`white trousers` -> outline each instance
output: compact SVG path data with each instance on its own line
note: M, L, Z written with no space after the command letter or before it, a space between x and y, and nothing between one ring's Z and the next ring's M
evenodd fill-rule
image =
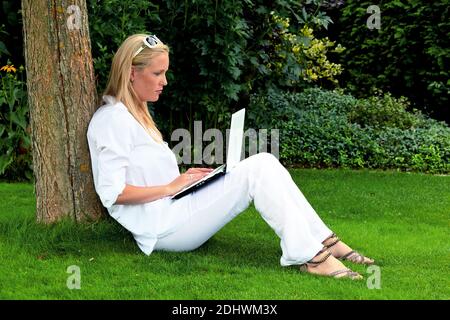
M191 194L190 208L192 213L190 220L173 232L157 241L155 250L172 251L189 251L198 248L235 217L249 206L252 200L261 216L275 232L281 240L280 242L282 253L280 264L284 266L304 263L314 257L323 247L322 243L332 232L323 222L298 188L292 179L289 173L274 156L269 153L259 153L242 161L230 172L206 186Z

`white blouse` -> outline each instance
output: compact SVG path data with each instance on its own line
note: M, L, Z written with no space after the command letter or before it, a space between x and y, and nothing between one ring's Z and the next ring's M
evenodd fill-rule
M159 143L155 141L131 114L123 103L110 96L103 96L105 103L96 111L91 120L87 132L95 189L102 203L107 209L111 216L132 233L140 249L148 255L152 252L157 239L173 231L190 217L189 195L175 202L168 197L143 204L121 205L114 204L127 184L135 186L158 186L167 184L174 180L180 173L175 156L166 143Z

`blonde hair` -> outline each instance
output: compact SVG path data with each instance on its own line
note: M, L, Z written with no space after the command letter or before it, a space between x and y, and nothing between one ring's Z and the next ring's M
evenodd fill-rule
M133 66L139 70L149 66L154 57L162 53L169 53L169 47L161 42L154 47L150 48L145 46L143 40L148 36L144 34L136 34L129 37L124 41L115 54L112 63L108 82L104 94L112 96L124 104L132 115L157 142L163 143L162 134L158 129L149 112L147 107L147 103L140 101L134 89L130 80L131 71ZM146 47L140 53L133 57L142 46Z

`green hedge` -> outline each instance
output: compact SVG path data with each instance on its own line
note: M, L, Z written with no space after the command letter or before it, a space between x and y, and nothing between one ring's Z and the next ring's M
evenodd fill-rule
M406 96L418 107L435 118L450 121L450 75L449 71L450 61L450 0L431 1L409 0L391 0L379 2L354 0L347 0L341 7L328 11L335 23L327 34L330 38L338 41L347 49L336 59L345 69L340 79L342 84L358 97L365 97L370 96L375 88L390 92L396 96ZM366 23L371 14L366 11L370 5L378 5L380 12L380 29L369 29Z
M24 72L24 67L15 68L13 65L9 64L0 68L0 178L8 180L30 180L32 177L32 166L31 143L30 137L31 131L28 123L29 119L29 109L23 76Z
M326 91L319 89L308 89L298 94L270 92L267 96L252 96L248 114L248 126L255 128L280 129L280 160L286 164L308 167L378 168L383 169L396 168L433 173L450 173L450 128L444 123L433 120L418 112L410 113L405 110L408 104L404 98L396 99L389 94L381 95L366 99L358 99L338 91Z

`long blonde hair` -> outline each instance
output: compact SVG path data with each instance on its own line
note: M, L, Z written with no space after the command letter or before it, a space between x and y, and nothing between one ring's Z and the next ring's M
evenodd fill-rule
M134 89L130 80L131 71L133 66L139 70L149 66L153 58L157 55L163 53L169 53L169 48L166 44L161 43L152 48L146 46L141 52L134 57L133 56L144 44L143 40L148 36L144 34L136 34L129 37L124 41L115 54L112 63L107 86L103 95L109 95L114 97L125 105L132 115L157 142L163 142L162 136L148 110L146 102L140 101Z

